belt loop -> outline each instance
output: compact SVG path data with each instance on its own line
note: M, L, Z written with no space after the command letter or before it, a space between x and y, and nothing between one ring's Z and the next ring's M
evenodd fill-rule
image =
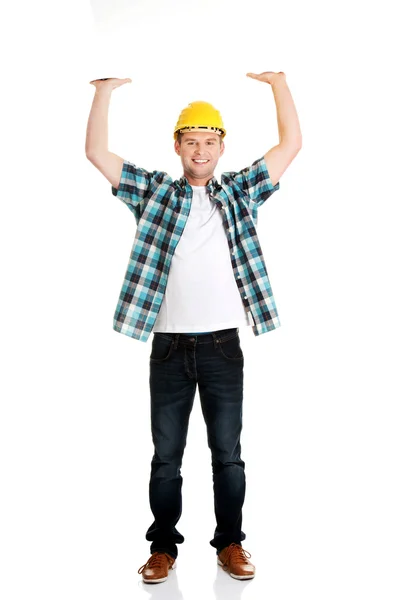
M173 348L174 348L175 351L178 345L179 340L179 336L180 334L178 333L176 334L175 335L174 344Z

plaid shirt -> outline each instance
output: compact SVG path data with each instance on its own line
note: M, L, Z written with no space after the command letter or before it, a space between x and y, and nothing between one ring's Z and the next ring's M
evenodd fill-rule
M116 331L146 343L154 326L165 292L172 259L190 213L192 197L192 189L185 176L175 182L167 173L160 171L149 172L124 159L118 190L112 186L112 194L124 202L134 215L138 226L114 317L113 327ZM206 187L211 199L221 211L231 256L232 267L240 295L246 311L251 313L252 330L256 336L279 327L280 322L256 230L257 210L273 192L279 189L280 183L272 185L263 156L250 166L238 172L222 172L220 185L215 177L211 178Z

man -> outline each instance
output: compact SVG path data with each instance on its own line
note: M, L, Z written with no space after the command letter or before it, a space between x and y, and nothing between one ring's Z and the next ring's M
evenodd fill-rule
M150 558L139 570L145 583L163 582L176 565L177 545L185 540L176 528L181 514L181 467L190 417L197 384L211 452L216 526L211 544L216 550L218 563L236 579L254 578L255 569L241 543L246 537L242 529L242 509L245 493L245 476L240 443L242 420L244 358L238 332L239 325L252 326L255 336L274 329L280 324L256 229L257 210L279 186L279 179L301 148L301 133L296 111L284 73L265 72L248 76L271 85L277 108L279 143L249 167L238 172L223 172L220 185L213 174L225 148L224 139L226 133L220 113L208 102L193 102L181 112L174 131L175 151L180 157L184 176L175 181L165 172L144 170L108 151L107 115L112 90L132 80L110 79L92 81L96 91L87 127L86 156L112 184L112 193L121 199L134 214L137 224L136 236L114 318L114 330L146 343L150 333L154 333L150 358L151 426L154 448L149 486L150 506L155 519L146 532L146 539L151 541Z

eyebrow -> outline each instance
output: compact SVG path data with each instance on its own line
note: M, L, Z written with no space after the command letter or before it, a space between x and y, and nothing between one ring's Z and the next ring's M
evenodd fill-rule
M195 138L185 138L185 141L197 141L197 139ZM218 141L214 138L206 138L206 141Z

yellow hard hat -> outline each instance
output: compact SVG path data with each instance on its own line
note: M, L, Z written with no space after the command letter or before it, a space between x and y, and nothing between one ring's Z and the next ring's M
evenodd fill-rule
M179 132L185 133L191 131L205 131L209 130L219 134L223 139L226 135L226 131L223 125L221 116L218 110L214 108L211 104L203 101L196 101L191 103L185 108L181 112L174 130L174 139L176 140Z

